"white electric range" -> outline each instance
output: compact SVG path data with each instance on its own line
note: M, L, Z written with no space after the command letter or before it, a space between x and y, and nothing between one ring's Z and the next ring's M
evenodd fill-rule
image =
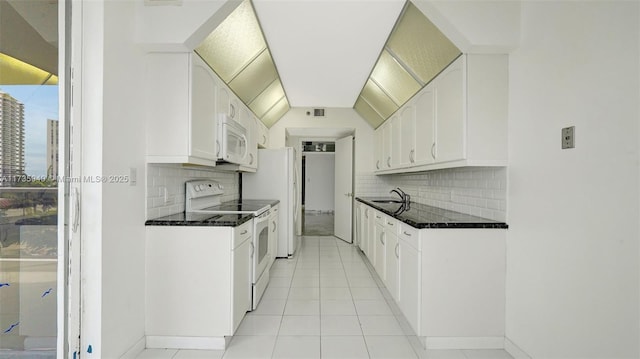
M252 242L251 262L252 284L252 309L255 310L269 282L269 273L267 269L271 257L275 255L275 249L269 248L269 217L271 213L271 205L278 202L269 200L244 200L221 202L224 191L224 186L215 180L193 180L185 182L185 211L186 215L201 214L253 214L254 228Z

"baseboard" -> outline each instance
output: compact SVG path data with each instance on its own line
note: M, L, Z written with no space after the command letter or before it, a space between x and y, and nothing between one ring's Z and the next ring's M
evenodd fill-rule
M227 347L228 341L232 338L228 337L194 337L172 336L146 336L146 348L155 348L160 349L164 348L173 349L186 349L209 350L223 350Z
M423 337L421 339L424 344L426 349L504 349L505 337Z
M515 359L531 359L531 356L530 356L514 343L509 339L510 338L505 337L504 344L504 349Z
M138 357L144 350L146 344L145 337L142 337L128 350L119 358L122 359L134 359Z

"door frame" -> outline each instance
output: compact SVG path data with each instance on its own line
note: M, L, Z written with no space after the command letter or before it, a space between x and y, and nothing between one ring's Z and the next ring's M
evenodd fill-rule
M353 136L353 158L356 158L355 144L357 140L356 133L356 128L340 128L336 127L318 128L285 128L285 146L290 146L295 148L297 152L295 160L299 169L302 165L302 143L306 141L332 141L349 136ZM301 205L298 211L298 219L296 226L296 235L301 235L302 210ZM355 190L355 164L352 162L351 170L352 174L352 190ZM296 191L300 196L302 187L301 182L302 179L298 178ZM352 205L351 217L353 233L353 207ZM301 176L301 170L297 175Z

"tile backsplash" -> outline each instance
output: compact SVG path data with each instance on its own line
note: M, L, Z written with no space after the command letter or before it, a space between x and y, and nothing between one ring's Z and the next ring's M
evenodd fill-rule
M213 179L221 183L225 189L225 193L221 201L229 201L239 199L239 174L236 172L226 172L208 168L204 168L183 166L179 164L147 164L147 219L151 219L182 212L184 211L185 203L185 188L184 184L187 180L204 178Z
M420 203L499 221L506 221L507 168L503 167L466 167L461 168L438 170L426 172L388 175L376 175L368 173L356 174L356 196L390 196L389 191L394 188L399 187L412 196L412 201Z

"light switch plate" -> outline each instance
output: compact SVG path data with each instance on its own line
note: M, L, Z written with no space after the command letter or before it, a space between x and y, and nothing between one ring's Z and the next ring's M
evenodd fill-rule
M567 127L562 129L562 149L567 149L576 147L575 146L575 126L570 126L572 127Z

